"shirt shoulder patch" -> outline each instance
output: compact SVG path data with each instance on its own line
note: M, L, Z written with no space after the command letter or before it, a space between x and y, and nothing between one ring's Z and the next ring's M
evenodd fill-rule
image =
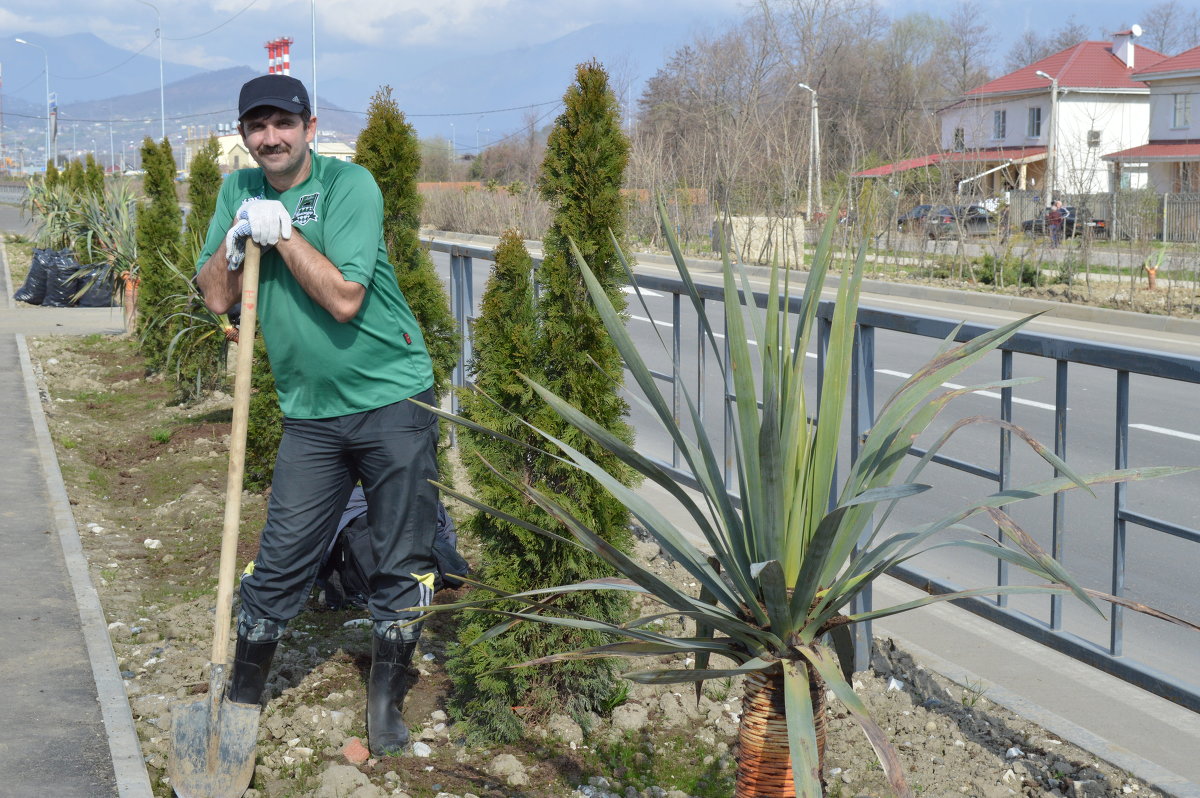
M320 192L303 195L298 202L292 220L293 225L302 226L309 222L318 220L317 209L317 203Z

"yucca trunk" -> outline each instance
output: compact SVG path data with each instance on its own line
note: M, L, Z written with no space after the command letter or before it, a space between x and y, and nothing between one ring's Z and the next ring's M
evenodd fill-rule
M795 793L786 717L783 676L782 670L768 672L757 672L745 677L742 713L739 726L735 798L793 798ZM810 665L808 671L820 770L823 775L826 742L825 691L824 682Z

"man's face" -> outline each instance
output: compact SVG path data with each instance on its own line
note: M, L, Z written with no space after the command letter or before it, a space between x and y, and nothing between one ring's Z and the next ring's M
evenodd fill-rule
M248 150L273 185L280 183L294 185L307 167L308 145L313 140L317 119L311 118L307 127L299 114L277 109L266 108L258 112L251 112L239 124L241 133Z

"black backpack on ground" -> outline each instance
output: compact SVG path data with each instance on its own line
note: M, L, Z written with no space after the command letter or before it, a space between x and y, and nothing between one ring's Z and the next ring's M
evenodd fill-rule
M335 610L350 607L365 608L370 594L369 578L375 567L375 559L371 547L365 500L361 487L355 487L339 525L339 530L327 553L317 580L317 586L324 591L324 605ZM457 537L454 524L443 504L439 501L433 550L436 567L435 591L447 587L453 589L461 587L463 582L448 575L455 574L462 576L470 575L470 566L457 551Z

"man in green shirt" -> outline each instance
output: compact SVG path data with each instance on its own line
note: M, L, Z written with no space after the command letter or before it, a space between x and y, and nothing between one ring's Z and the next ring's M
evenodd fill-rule
M436 417L407 398L432 403L433 368L420 330L388 264L382 229L382 196L371 174L363 167L314 154L309 148L317 128L305 88L296 78L279 74L256 77L242 87L239 99L239 133L259 168L236 171L224 181L198 264L198 282L211 311L225 313L241 299L241 262L247 237L263 245L258 312L284 418L284 430L276 462L266 522L252 571L242 581L237 645L229 696L238 703L259 703L275 648L286 626L304 605L352 488L360 480L366 494L376 571L372 576L369 606L374 626L367 715L370 750L377 755L403 750L410 738L399 709L420 627L404 609L430 604L436 568L432 552L436 513Z

